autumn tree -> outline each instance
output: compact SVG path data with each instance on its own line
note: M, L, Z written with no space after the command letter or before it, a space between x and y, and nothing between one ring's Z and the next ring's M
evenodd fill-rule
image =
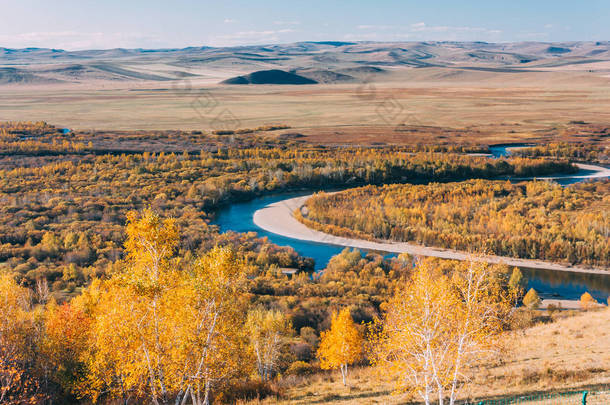
M418 263L413 275L406 285L398 287L394 295L384 307L385 311L383 322L377 324L371 338L373 345L373 362L383 373L394 380L396 393L409 393L418 395L428 405L436 398L441 405L448 399L449 404L454 404L462 382L467 377L464 371L483 354L494 349L494 335L502 329L501 317L508 312L507 300L498 289L497 279L486 264L469 262L456 264L452 274L446 274L437 267L434 260L427 259Z
M517 305L518 301L523 295L524 290L527 285L527 281L524 277L521 270L517 267L514 267L510 277L508 283L509 292L514 300L515 307Z
M127 256L122 266L123 270L107 282L94 286L90 296L96 296L92 308L94 320L92 334L91 355L88 361L89 374L83 389L85 394L95 399L103 392L108 392L115 397L129 391L147 393L154 404L167 403L170 399L171 360L170 350L175 346L172 321L173 315L166 302L166 295L176 286L178 271L173 254L179 238L177 229L172 219L163 220L151 210L145 210L141 215L134 212L128 214L126 249Z
M276 310L265 310L258 308L249 312L247 318L245 327L249 338L250 347L254 354L258 373L262 380L266 381L270 379L276 367L281 351L282 346L285 341L286 336L292 332L292 327L290 322L284 313Z
M363 337L352 318L349 308L343 308L339 313L333 312L332 316L330 329L321 333L320 340L320 344L317 353L320 360L320 365L322 369L333 369L340 368L344 385L347 384L348 365L352 364L362 359L363 353Z
M40 384L33 372L37 340L39 336L36 315L32 310L31 301L31 292L17 284L9 274L0 275L0 404L36 404L44 398L40 392Z
M178 341L181 345L174 352L173 361L181 367L175 370L179 379L177 389L182 395L184 404L189 396L193 405L209 405L212 389L217 388L234 378L244 376L249 370L246 357L246 338L244 333L243 316L246 304L241 293L243 288L244 264L237 257L232 249L227 247L215 247L200 258L187 273L180 286L172 296L172 316L177 319Z
M91 324L91 319L80 307L67 303L58 306L53 300L46 307L45 316L44 335L40 349L41 357L40 361L49 376L51 381L60 387L65 394L75 394L77 390L77 385L85 377L85 368L84 357L88 349Z
M182 263L172 255L180 237L173 220L163 220L152 211L146 210L141 215L133 214L128 217L126 249L128 254L123 266L123 270L106 282L96 282L83 294L82 305L94 318L91 334L91 350L87 362L88 375L81 387L82 393L96 400L103 392L126 401L131 397L147 396L153 404L166 404L170 402L198 405L209 403L212 388L244 372L246 362L240 358L245 351L241 299L242 265L230 248L214 248L192 263Z

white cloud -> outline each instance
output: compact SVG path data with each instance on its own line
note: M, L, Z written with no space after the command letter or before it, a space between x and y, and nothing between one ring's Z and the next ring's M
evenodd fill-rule
M360 25L356 27L361 30L387 30L399 28L397 26L385 25Z
M254 31L240 31L229 34L212 37L210 40L211 45L218 46L230 46L248 44L271 43L280 41L280 35L295 32L293 29L285 28L287 29Z
M424 22L419 22L408 25L358 25L356 29L367 32L355 33L351 33L344 35L344 39L357 40L397 41L404 40L449 40L460 41L483 40L494 40L503 32L496 29L491 29L479 27L461 26L442 26L444 25L432 26L428 25Z
M224 19L224 23L226 24L230 24L238 22L237 21L237 20L229 18L225 18L227 19Z
M160 36L150 35L145 35L138 33L113 33L91 32L61 31L55 32L31 32L18 34L4 35L0 35L0 47L19 48L35 47L44 48L52 48L70 50L97 49L124 48L137 48L141 47L154 48L165 47L169 46L167 42L163 41Z
M302 23L299 21L274 21L273 24L276 25L299 25Z

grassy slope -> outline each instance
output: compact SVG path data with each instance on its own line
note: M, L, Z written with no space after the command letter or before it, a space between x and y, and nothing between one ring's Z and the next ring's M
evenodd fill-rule
M554 323L540 324L525 330L507 333L502 339L505 347L501 357L504 361L490 360L472 372L475 376L464 390L464 398L489 398L515 395L565 391L582 387L610 385L610 332L608 328L610 321L610 310L606 308L571 316L561 315ZM295 379L284 384L288 387L284 398L280 400L268 399L261 402L267 404L305 404L322 403L345 404L392 404L405 403L409 399L391 395L391 384L381 381L380 377L370 368L353 369L350 378L351 388L343 388L339 373L318 374L306 379Z

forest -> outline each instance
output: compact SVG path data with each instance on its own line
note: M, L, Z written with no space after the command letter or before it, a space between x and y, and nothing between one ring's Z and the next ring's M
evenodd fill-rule
M327 190L353 188L333 196L358 197L367 218L409 220L443 212L439 198L479 216L478 210L496 219L500 239L505 212L495 212L486 201L493 197L495 206L510 209L515 222L536 204L559 216L549 229L539 228L541 235L562 231L567 244L553 247L559 256L578 236L588 242L599 234L584 226L594 224L606 233L591 253L579 244L578 255L592 262L607 260L607 224L596 222L599 208L607 203L608 183L589 184L563 189L541 182L514 185L506 181L477 180L453 183L471 178L487 179L574 172L577 168L566 159L518 157L496 159L468 154L488 151L485 145L330 147L297 142L291 137L272 137L275 127L211 134L178 131L119 133L72 132L41 123L2 123L0 131L0 404L142 403L203 405L280 397L295 379L329 370L340 370L343 384L348 387L353 367L370 366L381 369L399 393L418 399L430 393L456 400L464 383L455 376L468 372L480 349L496 353L497 335L529 326L537 316L524 302L526 281L519 270L500 265L415 258L404 254L394 258L347 249L333 257L322 272L313 272L314 262L288 247L279 247L253 233L223 233L212 223L216 210L228 204L288 190ZM321 193L308 203L311 222L317 207L353 220L344 210L349 201ZM426 343L434 350L411 356L422 344L418 333L395 333L395 326L416 328L438 337ZM401 209L409 195L421 208L417 217L415 208ZM439 320L432 329L421 313L433 313ZM462 244L460 237L472 228L445 232ZM483 218L470 243L490 243L479 234ZM533 236L537 235L524 218L518 225ZM571 220L581 225L558 231L557 226ZM532 289L526 301L534 307L539 300ZM401 233L409 223L393 222L391 226ZM462 213L447 210L446 223ZM118 137L114 150L108 147L112 136ZM376 198L386 191L388 196L378 205Z
M331 234L369 239L381 239L415 243L478 253L608 267L610 262L610 181L604 181L578 184L567 187L551 182L535 181L515 184L507 181L471 180L458 183L432 183L425 185L399 185L367 186L333 194L319 193L310 198L296 216L306 225Z
M605 146L599 145L582 143L578 144L562 142L552 142L547 144L533 147L519 148L512 153L517 156L530 157L549 157L561 159L572 159L585 162L595 162L603 164L610 164L610 155L609 148Z
M256 147L251 145L257 135L247 134L247 141L236 139L231 146L222 147L215 135L204 136L198 152L150 152L110 153L102 149L89 153L87 148L75 152L73 143L90 143L87 133L67 133L44 123L13 123L2 128L7 143L17 145L0 151L6 155L0 162L0 266L19 275L18 281L30 287L45 279L52 291L62 295L71 295L93 278L108 272L123 253L124 227L127 211L150 207L176 219L185 230L179 247L182 253L205 251L215 244L232 245L264 269L271 265L311 270L313 264L288 248L278 248L252 235L220 235L210 221L216 209L231 202L247 200L268 193L298 189L314 190L353 187L366 184L375 184L458 180L473 177L519 176L573 171L575 167L566 161L523 158L497 159L436 151L413 152L413 148L331 148L294 144L271 144L261 139ZM12 155L11 151L19 148L30 155ZM184 142L178 133L168 137L177 141ZM129 140L145 138L141 133ZM144 149L150 147L147 143L138 146Z

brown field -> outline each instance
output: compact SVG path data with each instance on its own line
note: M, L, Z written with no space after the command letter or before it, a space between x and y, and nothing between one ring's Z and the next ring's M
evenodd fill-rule
M203 130L249 128L267 124L288 124L292 129L280 133L299 133L305 135L304 140L323 143L393 144L458 142L462 143L541 142L550 140L593 141L607 144L610 131L610 79L587 71L507 72L466 71L448 68L394 68L391 73L375 78L372 83L322 84L303 86L232 86L211 84L203 79L186 82L93 82L86 84L7 85L0 88L0 120L44 120L56 125L77 129L111 129L116 130L161 129Z
M494 359L488 360L469 373L474 376L464 389L462 399L485 399L586 389L593 389L610 386L610 333L607 326L610 321L610 310L605 309L576 314L566 313L558 315L552 323L540 324L524 330L507 333L503 337L504 352ZM384 380L371 369L366 367L351 370L349 387L344 389L339 372L318 374L308 378L297 378L287 383L283 400L269 399L257 403L294 405L322 403L343 404L403 404L412 400L404 396L391 395L392 385Z

